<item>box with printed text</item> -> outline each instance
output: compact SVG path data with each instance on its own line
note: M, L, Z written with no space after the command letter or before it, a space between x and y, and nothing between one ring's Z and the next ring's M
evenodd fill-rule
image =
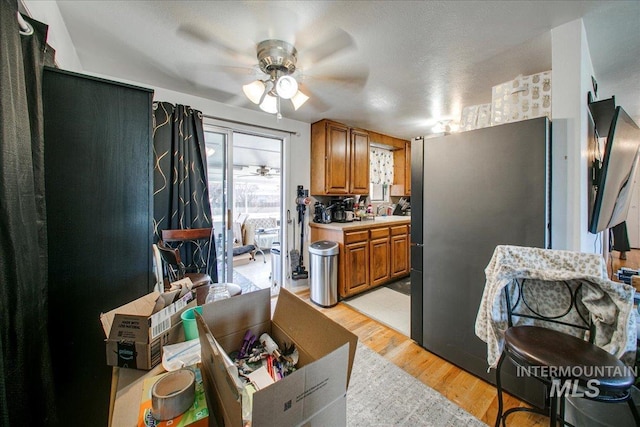
M202 352L202 372L209 405L218 425L240 427L250 422L252 427L296 425L316 426L327 425L346 425L346 395L358 337L287 290L281 289L272 319L271 312L270 289L265 289L204 305L201 315L196 315ZM296 370L282 379L257 391L249 398L239 386L237 372L227 355L240 348L247 329L257 336L267 332L280 346L294 344L298 351L299 359Z
M180 315L185 309L197 305L192 292L187 293L176 301L154 314L155 302L161 294L154 292L101 315L100 319L106 336L106 355L107 365L147 370L153 368L161 361L162 353L162 346L184 340L184 335Z

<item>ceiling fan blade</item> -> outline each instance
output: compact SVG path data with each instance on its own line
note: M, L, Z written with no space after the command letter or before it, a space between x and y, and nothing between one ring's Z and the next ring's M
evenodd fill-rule
M302 81L308 85L314 87L328 84L340 86L351 90L355 89L358 90L364 87L368 81L369 73L369 68L365 65L360 65L347 68L342 68L324 74L321 69L314 69L313 73L301 72Z
M309 28L305 28L305 31L296 38L299 62L300 66L304 68L308 68L327 60L337 54L356 48L355 42L352 36L344 30L335 27L325 31L324 34L318 34L319 29L314 29L313 26Z
M213 63L197 62L184 62L178 65L178 69L181 75L186 75L203 78L205 80L218 81L221 75L232 79L237 83L242 85L250 82L256 79L262 79L265 75L259 69L257 65L249 66L238 66L222 65Z
M176 31L177 35L188 39L192 41L196 41L218 50L222 52L231 58L236 62L249 66L254 64L257 60L255 54L255 45L250 39L242 40L234 40L234 43L227 42L221 37L214 34L209 28L202 28L192 23L190 24L181 24Z

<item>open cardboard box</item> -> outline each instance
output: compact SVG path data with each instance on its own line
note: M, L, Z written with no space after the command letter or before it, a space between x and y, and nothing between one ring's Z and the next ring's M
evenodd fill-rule
M257 336L265 332L269 333L279 346L294 343L299 353L298 369L283 379L253 394L252 427L301 425L312 426L329 425L333 426L346 425L346 393L356 349L358 337L285 289L281 289L273 317L271 319L270 290L265 289L204 305L201 316L196 314L202 351L202 371L209 406L219 425L238 427L243 425L242 409L243 397L236 386L233 373L234 366L229 367L221 350L227 354L240 349L247 329Z
M192 292L188 292L181 298L156 313L152 313L160 292L153 292L99 316L106 336L106 355L107 365L147 370L151 369L162 360L162 346L185 340L180 315L184 310L197 304Z

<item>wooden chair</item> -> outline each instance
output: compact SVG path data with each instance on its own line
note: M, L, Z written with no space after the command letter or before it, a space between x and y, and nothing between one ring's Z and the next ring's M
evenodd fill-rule
M178 249L186 273L198 273L207 274L211 277L217 267L215 261L215 252L212 252L215 246L213 238L214 228L196 228L192 229L174 229L162 230L161 236L165 246L174 249Z
M191 272L187 272L184 263L182 262L179 249L166 246L163 241L159 241L157 247L161 257L165 264L169 282L170 283L180 280L186 277L190 279L193 284L194 288L212 283L211 277L207 273Z

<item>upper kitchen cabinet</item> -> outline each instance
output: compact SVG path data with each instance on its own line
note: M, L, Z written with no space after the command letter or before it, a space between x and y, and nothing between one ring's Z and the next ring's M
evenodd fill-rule
M350 129L351 158L350 179L350 194L356 194L361 195L369 193L370 176L369 143L368 132L357 129Z
M391 196L411 196L411 176L410 141L405 140L386 135L371 131L368 131L370 144L372 146L377 145L385 148L393 152L393 169L394 177L390 192Z
M332 195L369 194L369 137L366 131L350 128L346 125L328 120L322 120L311 125L311 195Z
M411 150L410 141L402 140L393 138L394 153L394 181L390 193L391 196L411 196Z

